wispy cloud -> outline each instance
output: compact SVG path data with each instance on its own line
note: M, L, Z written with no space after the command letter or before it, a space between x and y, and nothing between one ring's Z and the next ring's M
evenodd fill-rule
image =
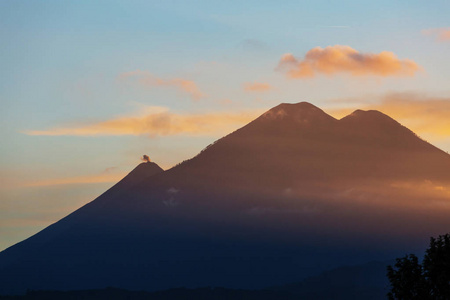
M328 75L329 76L341 73L346 73L352 76L374 76L387 77L391 76L398 77L405 77L414 76L416 72L422 68L413 61L408 59L401 60L393 52L384 51L377 54L371 53L362 53L348 46L337 45L324 48L318 47L312 49L307 52L303 59L298 59L289 53L283 55L278 65L277 69L286 73L289 78L312 78L320 74Z
M255 51L263 51L268 49L268 45L263 42L259 40L255 39L245 39L239 43L240 48L244 49L242 50Z
M203 92L201 92L197 85L194 81L180 78L162 79L147 71L136 70L134 71L126 72L119 75L119 79L124 80L136 80L140 84L147 87L171 87L175 88L184 93L186 93L190 96L192 100L197 101L206 96Z
M424 35L433 36L435 37L437 41L450 41L450 27L446 27L448 28L435 28L425 29L420 32Z
M251 83L245 83L244 86L244 90L248 92L264 92L268 91L272 89L272 87L271 85L267 83L262 83L255 82Z
M323 28L351 28L351 26L347 25L330 25L326 26L320 26Z
M78 126L53 128L46 130L34 130L24 131L23 133L30 135L63 136L63 135L74 136L109 136L132 135L145 135L150 137L178 135L203 136L219 136L230 132L254 119L254 118L263 111L233 112L217 112L197 114L181 114L170 112L168 108L162 107L147 107L144 112L135 115L118 117L110 120L89 124L81 124Z

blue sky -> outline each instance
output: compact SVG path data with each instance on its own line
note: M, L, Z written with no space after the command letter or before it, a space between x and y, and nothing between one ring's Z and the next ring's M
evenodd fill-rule
M0 250L29 236L93 199L139 163L139 157L145 154L166 169L194 155L210 143L281 102L309 101L337 118L357 108L382 110L445 151L450 151L450 108L450 41L438 36L449 29L450 2L444 1L245 1L4 1L0 3L0 55L1 147ZM395 73L379 76L365 65L356 65L357 72L367 72L368 76L355 76L347 70L338 69L335 73L318 72L314 78L291 78L277 68L282 56L291 52L300 62L310 50L319 47L342 52L335 44L350 47L366 58L375 57L384 51L393 52L401 63L408 58L421 68L411 75L398 77ZM141 129L132 134L112 130L111 126L129 126L130 122L154 122L155 116L173 120L169 130L164 122L156 124L155 131L146 133ZM99 134L73 134L73 128L85 131L100 130ZM257 83L267 85L267 89L245 89Z

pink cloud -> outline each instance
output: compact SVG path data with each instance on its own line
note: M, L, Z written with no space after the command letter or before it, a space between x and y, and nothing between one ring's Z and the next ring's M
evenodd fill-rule
M167 87L171 87L175 88L184 93L189 94L192 100L197 101L206 96L201 92L197 85L194 81L180 78L164 79L158 77L147 71L135 70L136 71L125 72L119 75L119 78L123 80L132 79L136 80L140 84L147 87L156 87L160 86Z
M407 77L414 76L416 72L421 69L414 61L407 59L400 60L393 52L384 51L377 54L371 53L362 53L348 46L337 45L324 48L316 47L308 51L303 59L298 59L289 53L282 55L277 69L286 73L289 78L311 78L321 74L330 76L340 73L346 73L352 76L374 76L387 77L391 76L398 77Z
M268 91L272 89L272 87L270 84L266 83L261 83L256 82L252 83L245 83L244 86L244 90L248 92L264 92Z
M434 28L422 30L421 33L424 35L428 35L433 36L437 39L436 40L443 42L444 41L450 41L450 27L446 27L448 28Z

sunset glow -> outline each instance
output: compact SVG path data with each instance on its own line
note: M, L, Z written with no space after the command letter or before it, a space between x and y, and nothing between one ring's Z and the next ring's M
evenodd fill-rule
M0 295L15 284L24 291L86 289L109 286L139 291L186 287L267 288L300 281L333 268L390 261L405 253L418 253L431 237L449 232L450 221L450 1L255 1L64 1L0 1L0 97L1 105L0 190L0 282Z

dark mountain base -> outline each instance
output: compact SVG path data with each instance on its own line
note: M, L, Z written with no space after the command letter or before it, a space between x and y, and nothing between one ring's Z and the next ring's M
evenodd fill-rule
M364 288L344 287L330 290L322 289L314 291L305 291L298 294L292 292L265 290L248 290L206 287L194 289L179 288L162 291L153 292L139 291L130 291L122 289L109 288L98 290L64 291L28 291L26 295L20 296L0 296L0 300L58 300L62 299L71 300L144 300L186 300L190 299L203 300L296 300L301 299L306 300L311 299L385 299L385 291L380 287Z
M69 291L28 291L26 295L22 296L0 296L0 299L35 300L58 300L62 299L75 300L81 299L86 300L123 300L128 299L139 300L182 300L186 299L207 300L219 300L223 299L244 300L261 300L298 299L298 297L288 292L261 290L238 290L222 288L213 288L207 287L194 289L179 288L156 292L134 291L112 288L97 290Z
M389 283L386 276L386 268L389 263L393 265L394 261L378 262L374 261L361 265L341 267L324 272L317 276L307 278L302 281L289 284L262 289L234 289L219 287L208 287L191 289L185 288L177 288L160 291L132 291L124 289L115 288L80 290L65 291L41 290L28 290L25 296L0 296L0 300L12 299L29 300L48 300L71 299L76 300L80 299L87 300L96 299L120 300L124 299L175 300L191 299L202 300L215 300L228 299L237 300L241 299L250 300L289 300L293 299L312 300L320 299L341 300L353 299L376 300L385 299L389 288Z
M341 267L328 271L324 272L317 276L307 278L302 281L272 288L270 290L287 292L297 296L300 299L326 299L335 300L358 299L371 300L386 299L386 295L389 290L389 282L386 276L387 265L394 264L394 261L387 261L383 262L373 261L362 265Z

